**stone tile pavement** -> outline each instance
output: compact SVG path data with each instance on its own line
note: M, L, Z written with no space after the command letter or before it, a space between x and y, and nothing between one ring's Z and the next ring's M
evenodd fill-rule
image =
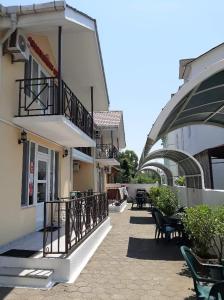
M192 279L188 277L178 246L173 242L168 243L162 242L156 243L154 240L154 227L150 212L143 210L131 210L129 206L123 214L111 214L113 228L74 284L59 284L48 291L43 290L21 289L0 288L0 299L9 300L19 299L20 300L41 300L88 299L98 300L117 299L150 300L150 299L161 300L169 299L178 300L191 300L195 299L193 289Z

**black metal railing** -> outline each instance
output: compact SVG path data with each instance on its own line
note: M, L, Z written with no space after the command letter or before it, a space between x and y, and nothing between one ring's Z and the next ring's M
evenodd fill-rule
M109 144L100 144L96 145L96 158L99 159L110 159L114 158L117 159L119 154L119 152L117 148L113 145Z
M81 244L108 216L108 202L106 193L96 194L98 193L93 193L92 195L79 198L74 198L70 197L61 199L56 201L48 201L44 203L44 220L43 243L43 255L52 254L69 254Z
M89 156L92 156L92 149L89 147L77 147L74 149L76 149L81 152Z
M16 116L22 117L31 116L54 115L63 115L67 118L89 136L93 138L93 119L91 115L63 80L59 82L56 77L45 77L41 78L21 79L16 81L19 83L19 100L18 115Z

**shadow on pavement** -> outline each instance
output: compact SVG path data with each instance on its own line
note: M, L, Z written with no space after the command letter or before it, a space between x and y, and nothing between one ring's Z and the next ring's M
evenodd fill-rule
M10 293L13 289L14 288L0 287L0 298L1 300L5 299L6 296L10 294Z
M148 224L153 224L155 223L152 217L139 217L131 216L130 219L130 223L133 224L143 224L141 225Z
M183 261L183 259L178 246L175 244L176 242L175 240L168 242L166 242L162 240L158 242L157 242L153 239L146 239L130 237L128 246L127 257L139 259L150 260L162 260L179 261Z

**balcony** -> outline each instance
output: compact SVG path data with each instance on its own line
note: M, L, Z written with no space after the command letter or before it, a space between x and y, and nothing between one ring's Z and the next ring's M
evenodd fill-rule
M104 165L115 166L120 164L117 159L118 159L119 152L117 148L113 145L111 144L100 144L96 145L96 159Z
M56 77L41 77L43 78L22 79L17 81L19 85L19 96L18 115L14 117L13 122L21 127L66 147L95 147L95 142L93 139L93 120L90 114L63 80L59 82Z
M92 153L92 149L89 147L75 147L77 148L73 148L73 159L76 160L82 161L84 162L93 164L94 163L94 159Z

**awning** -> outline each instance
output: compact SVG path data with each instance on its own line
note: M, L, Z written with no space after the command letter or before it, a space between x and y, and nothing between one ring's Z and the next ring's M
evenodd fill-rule
M157 159L163 158L166 159L173 161L178 164L178 165L182 171L186 179L186 187L200 189L204 188L204 177L202 168L198 161L192 156L184 151L167 149L160 149L162 150L157 150L150 153L143 159L142 164L139 170L143 169L146 164L152 160Z
M224 127L224 60L222 59L206 68L191 80L185 83L176 94L172 96L170 100L160 113L149 134L142 154L140 164L155 143L169 132L181 127L197 124L204 124L222 127Z
M167 168L164 164L157 162L152 162L154 161L147 163L143 166L142 170L149 169L151 170L151 167L155 167L163 171L166 176L167 180L167 184L170 186L173 186L173 176L171 170Z

